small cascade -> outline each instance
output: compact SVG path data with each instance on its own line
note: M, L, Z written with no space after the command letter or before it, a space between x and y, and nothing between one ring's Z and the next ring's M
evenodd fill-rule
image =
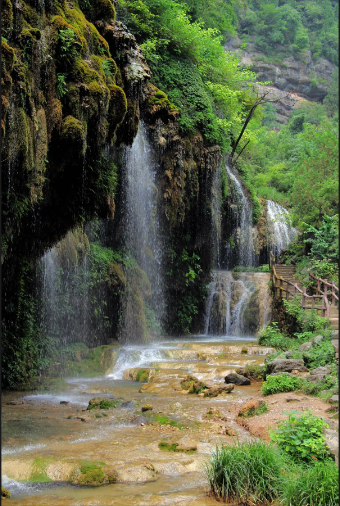
M240 181L232 171L228 165L226 166L230 187L230 192L234 203L231 207L235 228L232 236L233 246L237 251L236 265L249 266L255 265L255 260L252 225L252 206L244 192ZM231 260L231 247L229 243L226 253L226 267L231 268L230 262Z
M125 170L124 227L124 241L127 252L136 260L139 267L146 273L147 281L150 281L151 289L150 305L158 322L162 321L165 308L162 258L163 254L163 247L160 235L160 227L157 209L158 192L155 180L157 166L154 160L151 147L147 139L146 128L140 123L138 132L131 147L126 148L125 155ZM125 305L123 311L122 340L126 342L138 342L147 340L146 329L141 327L140 320L136 319L136 296L131 275L127 272L128 283L132 289L125 294ZM144 302L139 300L139 311Z
M40 326L44 335L54 338L56 343L64 346L76 342L90 342L88 303L88 280L89 274L86 261L87 255L86 247L80 240L77 244L74 233L69 232L67 236L54 247L46 252L39 262L37 272L40 283ZM84 236L78 232L78 237Z
M270 200L267 200L268 246L269 251L272 251L276 258L280 255L281 251L289 245L289 243L293 241L297 234L297 230L290 224L288 211L280 205Z
M268 285L270 273L246 273L226 271L214 271L209 296L207 300L207 305L205 323L205 334L215 335L236 336L253 335L261 328L267 325L270 319L270 310Z

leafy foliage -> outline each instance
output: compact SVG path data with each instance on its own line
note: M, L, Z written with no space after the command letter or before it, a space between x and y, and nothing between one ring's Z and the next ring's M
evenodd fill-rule
M293 376L289 376L286 372L281 375L275 376L268 375L262 385L262 392L264 396L282 392L287 392L296 390L301 387L302 383L300 378Z
M308 464L313 464L317 459L322 461L329 457L329 452L325 445L325 439L322 433L324 427L329 427L322 419L314 415L310 412L304 413L292 412L288 414L288 419L278 423L278 430L270 432L271 437L295 462L300 463L304 462Z

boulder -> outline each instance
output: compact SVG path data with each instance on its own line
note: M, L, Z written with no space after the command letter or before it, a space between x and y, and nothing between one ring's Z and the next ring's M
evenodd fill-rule
M233 384L229 384L227 385L223 384L221 385L215 385L208 389L204 390L204 397L215 397L223 393L229 393L234 389L234 385Z
M235 372L236 373L229 373L225 378L225 383L229 384L240 385L250 385L250 380L244 376L239 374Z
M299 351L304 352L311 350L313 346L313 343L309 341L307 342L302 344L298 349Z
M339 401L339 396L340 395L336 394L334 395L329 399L329 403L332 404L338 403Z
M281 359L277 358L270 362L266 366L266 375L275 373L296 371L303 371L308 372L308 369L304 365L304 361L301 359Z
M330 429L325 428L323 431L323 434L325 438L325 443L334 459L335 459L336 463L338 463L339 451L339 443L338 439L339 435L338 431Z

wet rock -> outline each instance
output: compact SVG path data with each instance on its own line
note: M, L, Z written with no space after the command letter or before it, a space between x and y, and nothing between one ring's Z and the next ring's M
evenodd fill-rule
M196 451L197 449L197 442L191 439L190 439L186 436L182 437L177 443L177 447L176 450L179 451Z
M225 434L229 436L237 436L237 431L233 428L229 426L226 426L225 429Z
M5 404L7 405L20 405L25 404L24 401L10 401Z
M60 401L61 406L62 405L66 405L69 404L69 401Z
M286 400L286 402L300 402L300 399L296 398L288 397Z
M157 480L157 472L154 468L150 469L149 463L146 464L122 470L119 470L117 477L117 481L121 483L137 482L139 483L143 482L143 483Z
M147 405L143 405L141 409L142 412L149 411L149 410L153 410L153 406L149 404L145 404Z
M244 376L237 373L230 373L225 377L225 381L227 384L242 385L249 385L251 384L249 379Z
M240 416L245 417L254 415L257 409L258 409L265 405L265 401L261 400L253 400L248 402L245 405L239 409L238 416Z
M279 359L277 358L270 362L266 366L266 374L270 374L284 372L290 372L294 370L308 372L308 369L304 365L304 361L301 359Z
M186 391L189 393L201 393L206 387L206 383L202 382L195 377L191 375L187 375L186 377L182 379L180 383L181 389Z
M1 487L1 498L2 500L9 499L11 497L11 493L6 489L2 486Z
M215 397L223 393L229 393L234 389L234 385L230 384L226 385L222 384L223 385L216 385L204 390L204 397Z
M136 402L132 400L133 401L126 401L121 404L121 407L125 409L131 409L135 407L136 403Z
M220 418L222 416L220 410L218 408L214 407L210 407L207 411L205 415L203 416L207 415L208 417L212 417L212 416Z

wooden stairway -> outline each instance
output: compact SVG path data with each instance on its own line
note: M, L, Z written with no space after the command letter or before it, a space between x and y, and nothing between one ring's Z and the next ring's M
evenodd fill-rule
M281 298L290 299L297 294L302 299L301 303L305 310L311 310L313 307L321 312L323 302L321 298L315 298L306 294L306 289L296 280L295 275L296 269L294 265L273 264L272 267L273 281L275 294ZM327 310L329 320L332 333L332 342L335 352L337 360L339 360L339 310L336 303L337 297L332 297L332 301L333 305L329 304ZM330 296L335 294L335 287L338 291L333 282L333 285L319 278L318 283L318 289L314 289L318 294L325 293ZM324 283L324 291L320 291L320 282ZM332 287L332 294L327 293L328 287ZM314 279L318 279L313 276Z

